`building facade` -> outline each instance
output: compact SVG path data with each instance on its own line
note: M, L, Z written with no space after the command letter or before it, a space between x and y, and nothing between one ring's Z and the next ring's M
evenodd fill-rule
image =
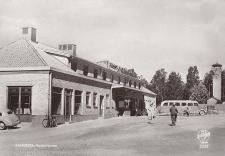
M141 115L145 110L145 103L150 100L155 102L156 94L143 87L142 82L133 69L122 68L108 61L103 61L96 63L87 60L77 56L76 51L76 45L70 44L59 45L59 49L54 48L36 41L36 29L29 27L22 30L23 36L14 42L0 49L0 71L1 75L0 82L0 96L1 102L0 107L5 107L14 111L19 117L21 121L32 122L33 127L40 126L42 121L47 115L51 115L57 118L58 123L75 122L92 119L103 118L108 118L118 116L133 116L138 111Z

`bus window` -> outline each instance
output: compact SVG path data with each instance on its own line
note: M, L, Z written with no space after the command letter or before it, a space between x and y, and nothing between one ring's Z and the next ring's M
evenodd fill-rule
M180 106L180 103L175 103L175 106Z
M186 106L186 103L182 103L182 106Z
M173 106L173 103L169 103L169 106Z
M164 103L163 106L168 106L168 103Z
M188 106L193 106L193 103L188 103Z
M198 106L198 104L196 103L194 103L194 106Z

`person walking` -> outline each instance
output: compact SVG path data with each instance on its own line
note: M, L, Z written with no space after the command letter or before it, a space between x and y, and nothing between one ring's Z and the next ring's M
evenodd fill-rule
M148 116L148 120L149 120L151 121L147 123L152 124L153 124L152 120L153 120L155 113L155 108L153 104L154 103L152 103L148 105L147 110Z
M172 122L171 126L175 126L176 124L178 111L176 107L175 108L175 104L172 104L174 105L170 108L171 118Z

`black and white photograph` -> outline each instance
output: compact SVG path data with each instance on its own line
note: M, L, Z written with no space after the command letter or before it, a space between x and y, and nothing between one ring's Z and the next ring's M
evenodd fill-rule
M0 0L0 156L7 156L221 156L225 155L225 0L220 0Z

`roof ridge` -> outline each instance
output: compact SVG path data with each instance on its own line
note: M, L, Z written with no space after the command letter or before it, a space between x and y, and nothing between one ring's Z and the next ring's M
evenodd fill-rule
M21 38L18 38L18 39L4 46L0 48L0 50L8 46L9 46L14 43L18 41L19 40L21 40Z
M21 38L24 39L30 46L34 51L35 53L39 58L45 66L48 66L47 62L43 59L36 49L30 42L29 40L28 40L24 37Z

